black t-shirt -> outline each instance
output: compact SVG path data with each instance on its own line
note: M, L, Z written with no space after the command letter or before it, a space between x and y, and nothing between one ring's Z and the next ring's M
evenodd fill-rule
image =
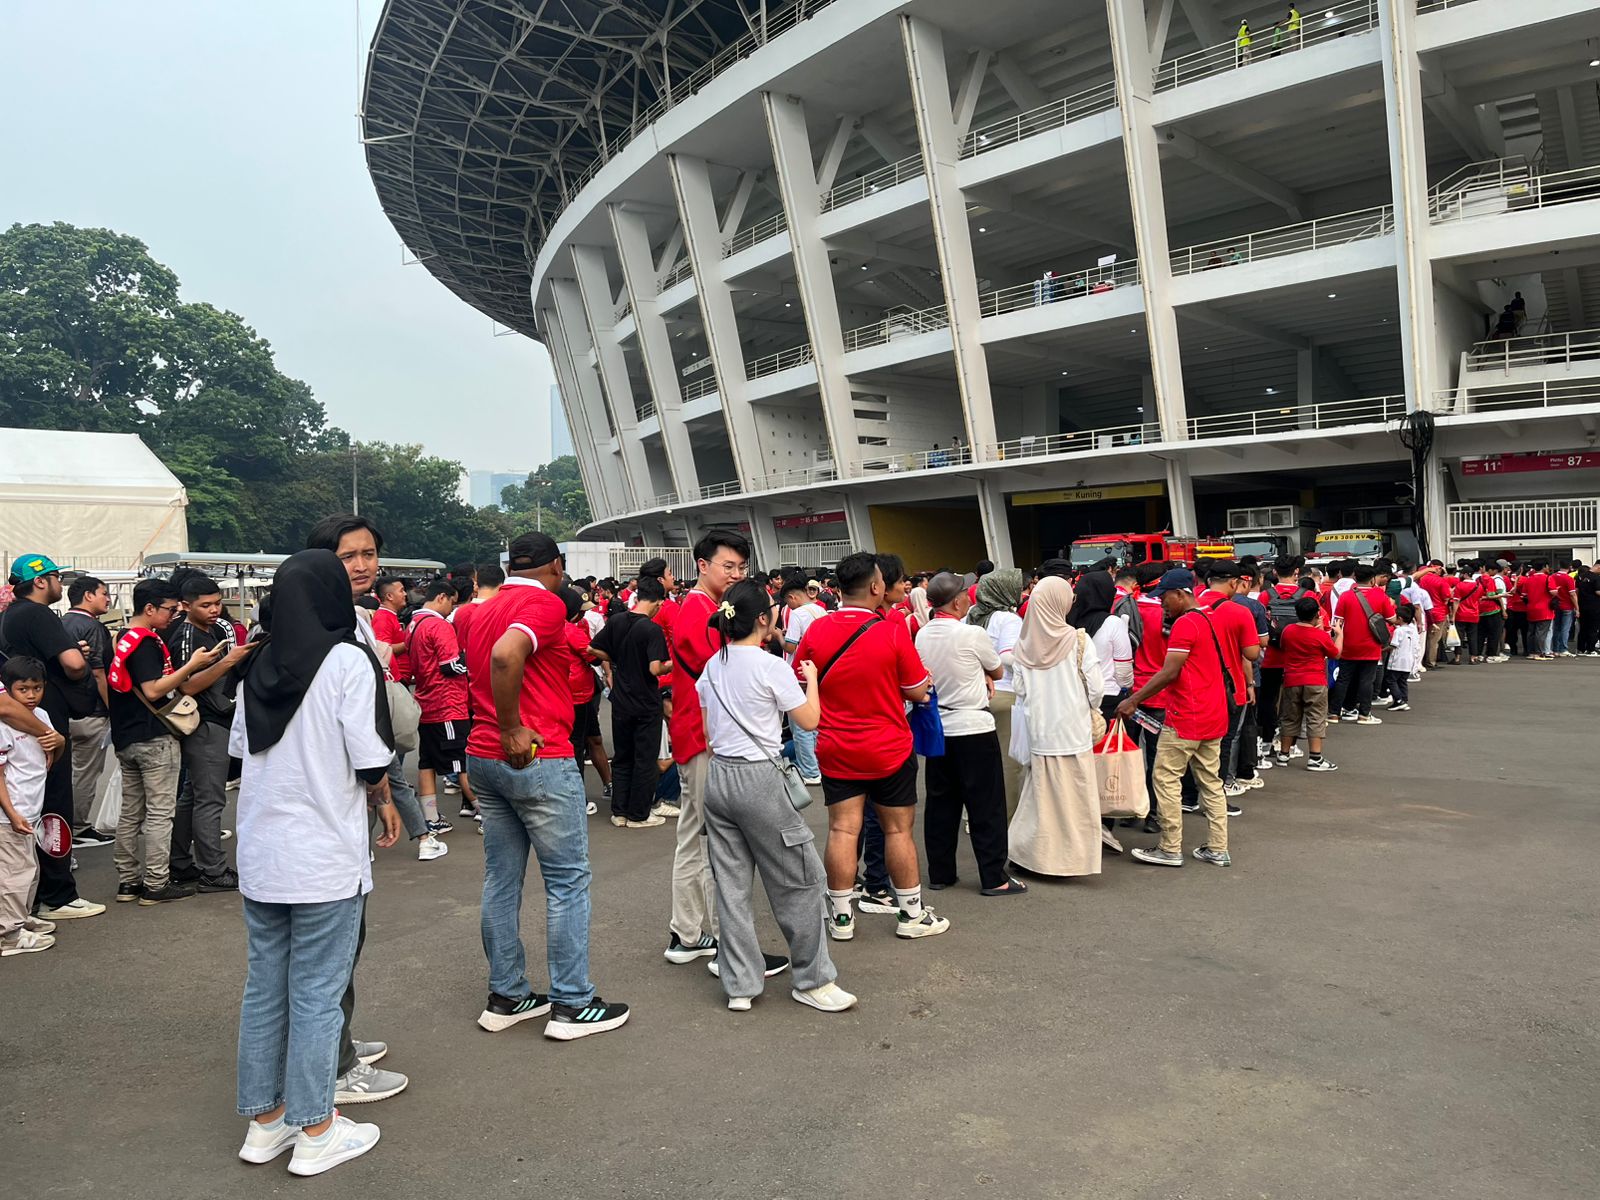
M79 649L63 625L61 620L48 606L19 598L0 616L0 651L9 657L26 656L42 660L46 669L45 693L41 706L50 717L52 725L59 731L67 730L70 713L66 690L80 685L69 679L58 660L63 651Z
M188 662L197 648L213 648L220 644L229 650L237 643L232 624L224 618L214 622L208 632L186 620L180 620L170 626L165 636L175 668ZM206 722L223 726L231 726L238 681L235 671L230 670L197 697L201 717Z
M91 671L105 671L109 669L114 647L110 633L105 624L97 618L80 610L74 609L68 611L61 619L62 625L71 640L87 642L91 649L86 661ZM95 716L102 717L109 715L105 704L99 700L98 687L95 688Z
M667 661L667 650L663 630L653 620L637 613L624 611L610 617L592 643L593 648L607 655L612 662L613 688L610 698L614 711L630 717L659 717L662 710L659 679L650 672L651 662Z
M120 751L134 744L172 736L147 705L131 690L125 693L112 689L110 693L110 725L114 748ZM164 674L166 662L159 636L145 638L124 663L135 687L159 678ZM166 702L164 697L157 705Z

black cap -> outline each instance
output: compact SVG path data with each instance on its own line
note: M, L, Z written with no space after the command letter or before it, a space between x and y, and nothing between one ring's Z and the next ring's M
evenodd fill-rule
M1230 580L1240 578L1242 573L1240 564L1226 559L1207 563L1206 577L1213 580Z
M527 532L514 539L510 544L508 554L508 570L529 570L549 564L562 555L559 546L552 538L540 532Z

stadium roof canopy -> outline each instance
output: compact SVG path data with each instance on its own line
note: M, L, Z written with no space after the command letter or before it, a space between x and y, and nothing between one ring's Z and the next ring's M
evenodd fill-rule
M452 291L505 325L533 336L530 284L534 259L555 217L597 166L722 65L712 61L756 43L773 12L791 7L782 0L388 0L372 43L361 111L367 160L382 205L408 248Z

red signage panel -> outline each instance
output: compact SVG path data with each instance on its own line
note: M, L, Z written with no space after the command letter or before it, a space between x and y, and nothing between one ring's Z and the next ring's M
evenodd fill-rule
M842 523L847 519L844 510L836 511L798 514L774 518L773 523L776 529L787 529L834 523Z
M1561 453L1526 453L1494 455L1462 460L1462 475L1489 475L1575 469L1600 467L1600 452L1589 451Z

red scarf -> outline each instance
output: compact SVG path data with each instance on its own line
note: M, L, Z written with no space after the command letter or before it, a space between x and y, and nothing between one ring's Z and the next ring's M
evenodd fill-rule
M163 675L173 674L170 652L164 640L152 630L140 627L129 627L116 641L112 660L108 669L107 677L109 686L120 693L127 693L132 690L133 680L127 669L127 659L148 638L154 638L162 650L164 661Z

